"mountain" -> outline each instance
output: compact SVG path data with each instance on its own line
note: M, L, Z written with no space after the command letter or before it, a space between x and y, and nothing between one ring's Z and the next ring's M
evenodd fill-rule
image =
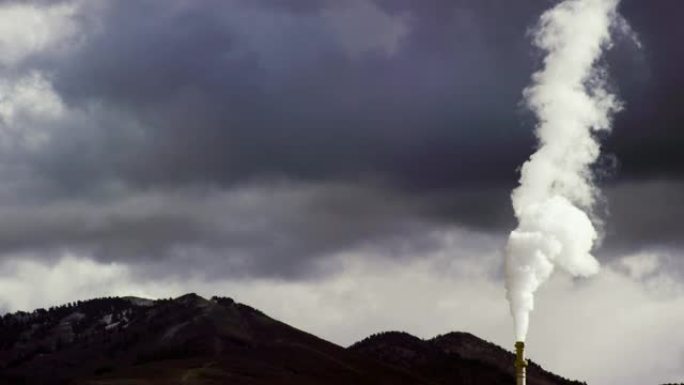
M414 373L437 384L458 384L469 385L510 384L515 383L513 375L515 355L502 348L468 333L456 332L438 336L428 340L423 340L403 332L384 332L369 337L353 345L348 349L357 353ZM527 385L580 385L585 383L569 380L544 370L530 359L527 371Z
M194 294L188 294L177 298L153 301L134 297L94 299L46 309L8 314L0 318L0 384L25 385L209 385L220 384L243 385L375 385L514 384L511 353L469 334L455 332L425 341L405 333L391 332L374 335L346 349L273 319L257 310L224 297L214 297L208 300ZM554 375L535 365L530 370L530 385L579 384Z

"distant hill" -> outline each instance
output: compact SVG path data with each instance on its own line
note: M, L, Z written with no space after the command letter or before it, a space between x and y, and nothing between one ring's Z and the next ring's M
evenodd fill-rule
M456 332L438 336L429 340L423 340L403 332L384 332L369 337L353 345L349 349L358 353L409 371L438 384L461 384L465 385L514 384L514 355L500 347L468 333ZM538 365L530 360L527 383L531 385L578 385L586 383L569 380L544 370Z
M210 301L192 293L177 298L155 301L132 297L94 299L46 309L8 314L0 318L0 384L27 385L212 385L216 384L249 385L395 385L514 384L512 353L467 333L451 333L425 341L405 333L390 332L374 335L346 349L273 319L257 310L224 297L213 297ZM578 384L545 371L532 364L529 375L529 385Z

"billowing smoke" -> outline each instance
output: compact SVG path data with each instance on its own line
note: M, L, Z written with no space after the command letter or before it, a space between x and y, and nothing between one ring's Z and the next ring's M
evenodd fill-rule
M539 143L538 149L521 168L520 186L512 192L512 202L519 226L510 234L506 252L506 281L507 295L514 320L517 340L524 341L527 334L530 313L534 305L534 293L550 276L557 267L575 276L587 276L597 273L601 266L591 253L598 234L589 216L598 193L593 185L590 167L598 158L601 151L594 132L610 129L612 114L620 108L619 101L605 89L605 72L597 65L603 51L610 44L612 27L618 19L616 10L619 0L565 0L543 14L534 32L534 44L546 53L542 69L533 75L531 84L524 92L526 104L536 115L538 122L536 133Z

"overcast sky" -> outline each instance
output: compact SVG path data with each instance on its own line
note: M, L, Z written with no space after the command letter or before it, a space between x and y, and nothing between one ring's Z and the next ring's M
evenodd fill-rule
M541 54L531 48L529 30L552 0L138 0L134 2L87 0L0 2L0 311L13 311L102 295L174 296L188 291L229 296L344 346L380 330L399 329L424 337L462 329L510 348L514 332L503 289L501 252L509 231L515 226L508 193L517 184L518 168L534 149L533 116L521 106L522 90L540 64ZM623 0L620 11L636 35L618 34L604 63L610 71L611 87L624 102L595 173L605 194L596 213L604 240L595 252L605 267L601 274L586 281L558 275L541 290L528 337L532 359L561 375L600 384L654 384L684 381L684 183L684 109L680 104L684 97L684 2Z

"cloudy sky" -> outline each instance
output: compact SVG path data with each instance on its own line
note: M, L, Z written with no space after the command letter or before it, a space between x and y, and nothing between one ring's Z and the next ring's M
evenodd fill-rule
M529 30L552 0L232 0L42 1L0 2L0 311L14 311L103 295L173 296L191 291L229 296L344 346L379 330L400 329L424 337L461 329L508 347L515 338L503 287L502 248L515 223L508 195L517 182L518 168L534 149L533 117L522 105L522 90L540 64L541 54L531 48ZM581 281L558 274L540 291L528 339L532 359L563 375L597 384L654 384L684 380L684 171L684 109L680 104L684 97L684 4L677 0L623 0L620 11L637 36L618 33L604 63L610 70L612 88L627 106L616 118L612 134L606 135L595 181L605 192L596 213L601 222L602 243L595 252L604 266L601 274Z

